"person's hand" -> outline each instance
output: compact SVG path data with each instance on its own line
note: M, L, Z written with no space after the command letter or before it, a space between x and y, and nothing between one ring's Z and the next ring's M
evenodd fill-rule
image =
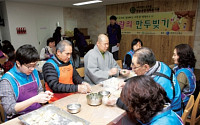
M109 75L110 76L117 74L118 70L117 68L112 68L111 70L110 68Z
M126 83L127 82L121 81L123 82L119 82L118 87L118 89L120 89L124 87Z
M41 103L45 103L51 99L51 98L52 97L47 94L43 92L41 93L39 93L39 94L35 96L35 100L37 100L34 102Z
M91 86L89 83L85 82L82 83L82 84L87 86L87 92L90 93L92 91Z
M104 104L111 106L114 106L116 103L118 98L115 97L111 97L106 100L104 100Z
M79 85L78 86L78 91L79 93L83 93L83 94L87 93L87 86L83 84Z
M127 77L130 73L130 71L126 69L122 69L120 72L120 74Z
M50 58L50 55L46 54L45 55L44 54L45 58Z
M120 45L120 43L117 43L117 47L121 46Z
M46 91L44 92L52 98L53 97L53 93L49 91Z

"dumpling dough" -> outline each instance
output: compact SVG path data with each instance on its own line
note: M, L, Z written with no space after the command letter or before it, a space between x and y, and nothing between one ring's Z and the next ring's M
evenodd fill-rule
M79 122L71 122L67 125L83 125L83 123Z

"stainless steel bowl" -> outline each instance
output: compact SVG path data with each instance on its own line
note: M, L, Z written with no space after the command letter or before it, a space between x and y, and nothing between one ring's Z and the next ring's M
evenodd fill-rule
M102 98L103 96L101 94L97 93L91 93L86 96L87 100L87 103L90 105L95 106L103 104L102 103Z
M110 94L110 92L105 90L101 90L103 91L97 92L104 97L105 96L109 96Z
M80 112L81 108L81 104L68 104L67 107L68 112L72 113L73 114Z

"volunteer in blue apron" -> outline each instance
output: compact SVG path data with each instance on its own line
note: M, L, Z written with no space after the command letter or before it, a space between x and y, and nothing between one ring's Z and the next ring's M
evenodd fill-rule
M131 50L128 52L126 54L124 58L123 67L125 69L131 70L132 68L131 69L132 58L135 51L143 46L143 42L139 39L134 39L131 44Z
M144 75L151 76L154 80L154 81L162 86L167 94L167 95L171 102L171 106L172 110L178 114L180 116L182 116L182 110L183 112L181 105L181 92L180 87L176 78L171 69L165 64L163 62L157 61L156 60L155 56L152 50L148 48L144 47L142 48L141 48L136 51L135 52L132 59L132 69L135 73L137 75ZM108 102L109 106L110 105L117 103L117 105L118 107L125 109L123 108L127 106L123 104L119 98L116 103L115 100L110 99ZM124 86L126 81L125 79L125 83L119 83L122 84L118 86Z
M139 76L133 77L132 78L128 80L126 84L123 88L120 97L122 101L127 107L127 116L126 120L121 119L121 124L123 125L127 125L131 123L131 119L132 120L134 119L143 125L183 125L181 118L173 111L172 110L170 106L170 100L169 100L165 91L162 86L161 86L154 81L154 79L149 76L143 75Z
M172 57L175 65L169 67L173 68L174 71L181 89L181 96L184 106L186 106L188 101L190 97L194 92L196 87L196 78L194 74L194 70L196 61L193 50L192 49L188 44L180 44L175 47L174 52Z
M46 90L48 90L54 93L54 97L49 100L49 103L51 103L55 101L70 95L77 93L86 93L91 91L91 87L88 83L84 82L76 70L72 65L70 62L70 58L72 53L72 45L70 41L66 40L63 40L59 42L56 47L56 53L54 56L47 60L43 67L43 73L45 82L45 86Z
M3 107L5 112L8 119L14 118L15 117L29 112L37 109L41 107L41 103L45 103L50 100L53 95L54 94L48 91L44 92L38 75L38 74L37 70L35 68L36 64L39 59L39 55L37 51L34 46L28 45L23 45L17 50L16 55L16 62L13 68L3 75L1 80L0 83L0 95Z

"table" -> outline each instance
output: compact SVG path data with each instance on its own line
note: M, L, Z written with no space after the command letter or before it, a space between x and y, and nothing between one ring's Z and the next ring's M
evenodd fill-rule
M105 125L109 123L116 118L125 112L125 111L115 106L106 106L103 104L99 106L89 106L87 103L86 95L84 94L74 94L74 95L61 99L53 103L58 107L61 108L67 111L67 107L66 109L67 104L74 103L80 103L81 105L81 111L75 115L84 119L90 122L91 125ZM102 90L104 88L99 85L95 85L97 86L92 86L93 93L94 92L98 92Z
M111 124L111 122L116 122L124 115L125 111L115 106L106 106L103 104L99 106L89 106L87 103L86 94L79 94L77 93L61 99L52 103L53 104L58 107L63 109L67 111L67 107L66 109L67 104L74 103L80 103L81 105L81 111L75 115L86 120L90 122L90 125L102 125ZM23 125L18 118L15 118L11 120L3 124L8 125ZM92 86L92 91L94 92L98 92L104 89L103 88L99 83L98 85Z

